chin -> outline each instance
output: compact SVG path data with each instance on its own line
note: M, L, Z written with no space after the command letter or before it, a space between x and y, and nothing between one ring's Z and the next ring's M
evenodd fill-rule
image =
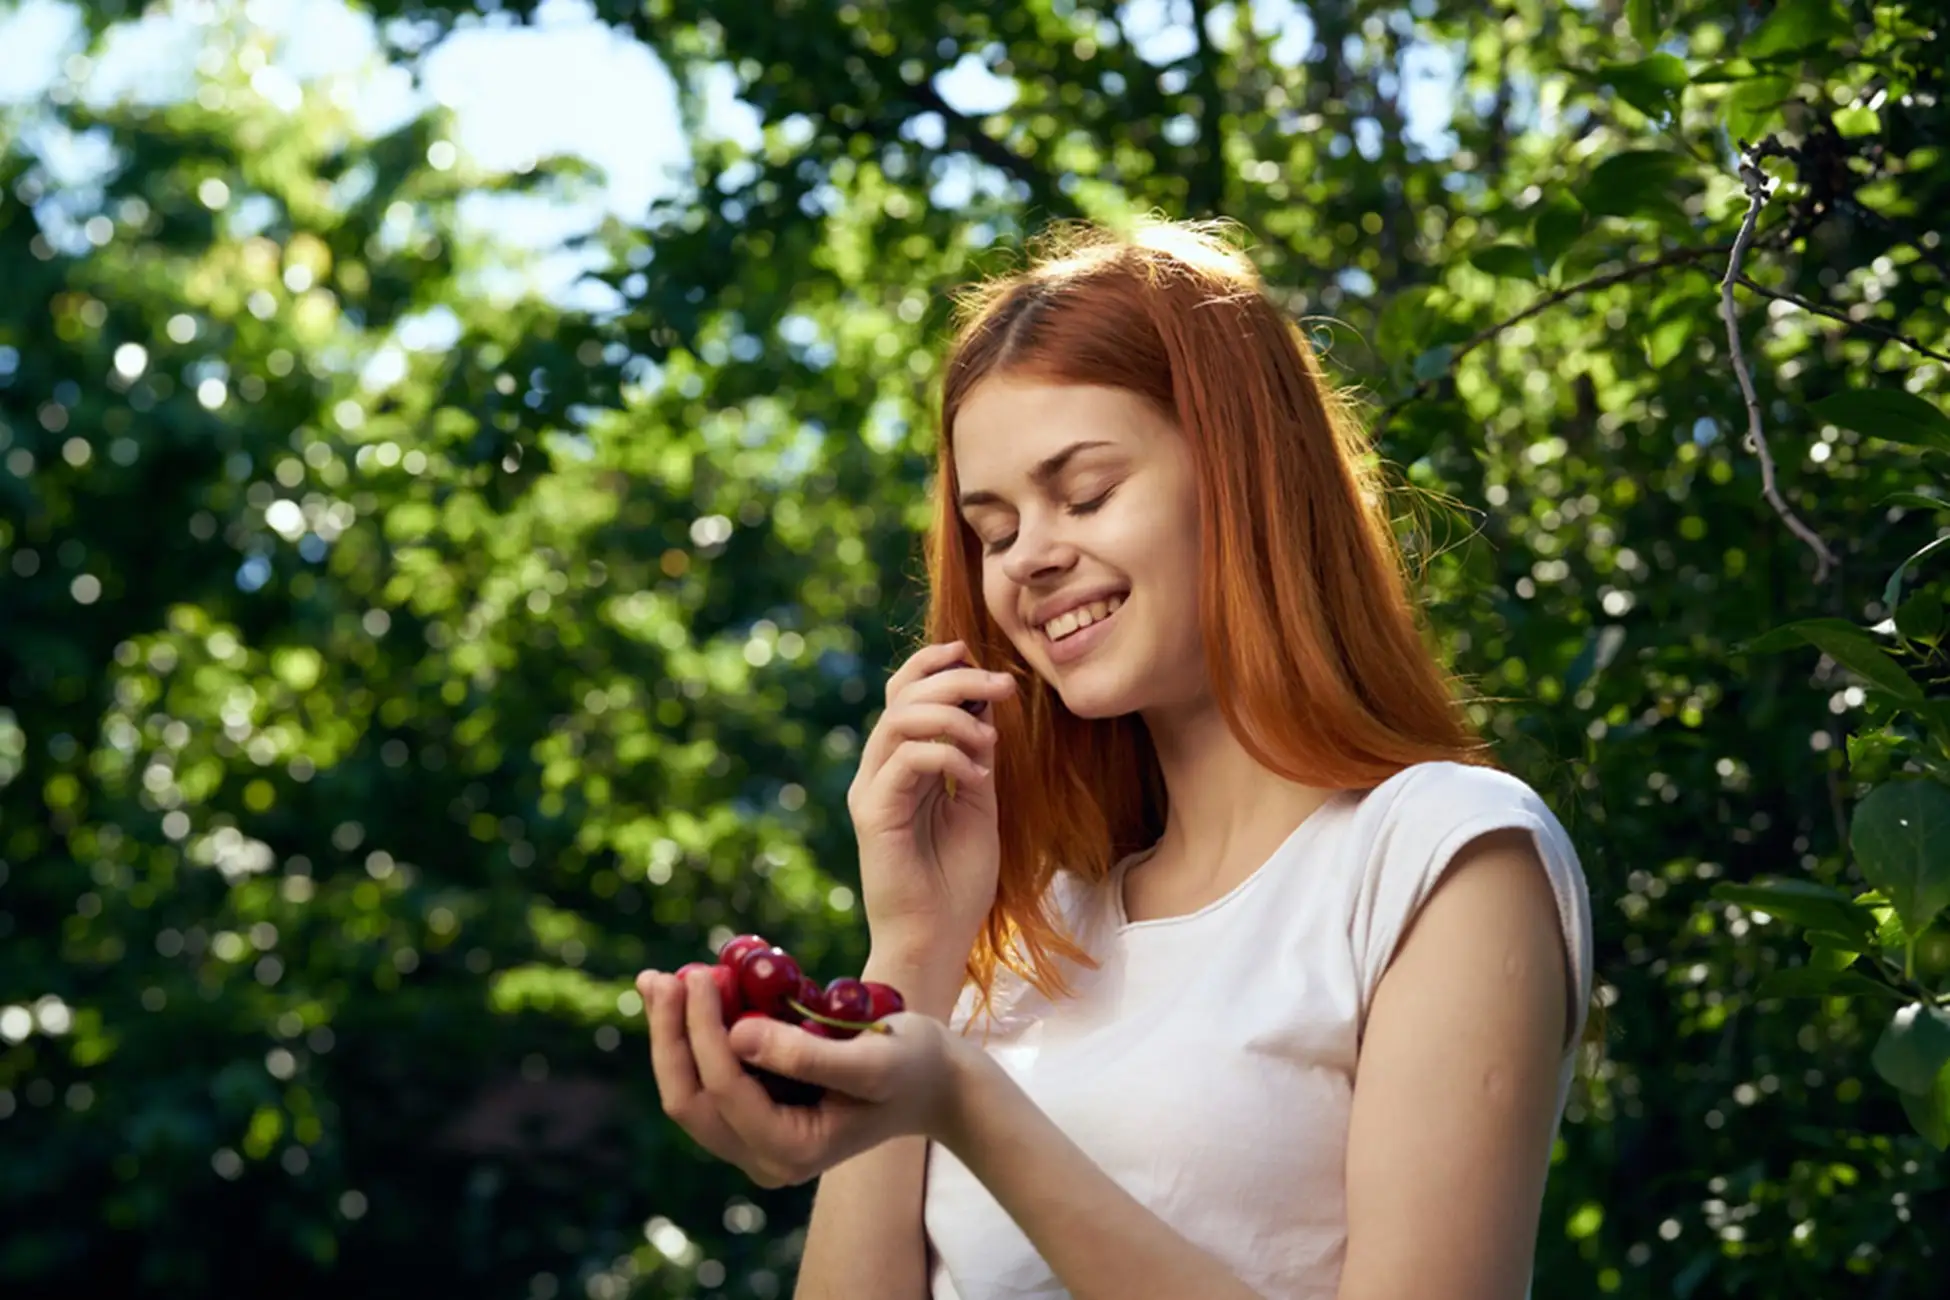
M1071 675L1066 682L1062 677L1045 679L1069 712L1084 720L1107 720L1138 713L1145 707L1146 702L1123 675L1102 674L1100 680L1091 680L1100 675L1085 672Z

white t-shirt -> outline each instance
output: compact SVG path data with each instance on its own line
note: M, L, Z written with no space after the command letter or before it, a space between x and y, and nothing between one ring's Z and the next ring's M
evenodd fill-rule
M1592 985L1590 904L1582 870L1562 825L1527 783L1499 771L1440 761L1412 766L1370 791L1339 792L1306 819L1256 872L1227 895L1187 915L1129 923L1123 916L1122 874L1139 855L1124 859L1100 887L1060 874L1052 899L1099 969L1068 968L1073 995L1054 1005L1007 971L997 978L993 1020L978 1020L969 1030L1050 1118L1115 1181L1172 1227L1220 1259L1269 1300L1332 1300L1345 1250L1345 1152L1359 1043L1370 1002L1408 924L1460 847L1489 830L1518 827L1531 831L1550 879L1576 984L1573 1000L1579 1038ZM960 1161L939 1145L930 1145L925 1198L932 1300L1061 1300L1068 1294L1022 1232ZM1559 1121L1571 1081L1576 1050L1566 1048L1556 1098ZM966 990L952 1023L966 1025L974 1006Z

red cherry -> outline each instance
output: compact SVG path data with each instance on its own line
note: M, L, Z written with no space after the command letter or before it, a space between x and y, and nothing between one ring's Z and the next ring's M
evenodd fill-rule
M816 1014L828 1014L824 992L816 981L802 974L798 991L793 996L800 1006ZM804 1020L795 1013L795 1019L800 1019L802 1023L812 1023Z
M781 949L774 948L748 953L738 968L739 984L745 1006L781 1020L788 1019L791 1015L787 1002L798 993L803 975L795 960Z
M723 1015L723 1021L726 1026L732 1025L744 1010L738 973L730 968L715 965L710 967L711 976L717 987Z
M864 983L872 1001L868 1019L876 1021L905 1009L904 998L898 990L884 983L868 981Z
M737 973L721 966L699 962L690 962L675 972L680 981L687 981L688 974L694 971L703 972L716 985L724 1023L728 1026L734 1023L743 1007Z
M816 1021L801 1021L800 1028L804 1031L816 1037L835 1039L850 1036L853 1031L840 1030Z
M855 978L839 977L829 982L825 990L826 1014L835 1019L863 1023L871 1018L872 994L865 984Z
M744 934L729 940L719 951L717 961L722 965L735 971L750 952L767 950L772 947L769 941L755 934Z

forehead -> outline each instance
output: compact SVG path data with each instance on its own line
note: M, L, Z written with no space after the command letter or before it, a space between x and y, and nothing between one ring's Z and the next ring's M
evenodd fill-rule
M1121 451L1131 456L1155 452L1159 440L1172 434L1172 424L1143 397L1122 389L1011 378L993 378L978 383L961 405L950 433L958 478L964 488L999 487L1031 477L1037 469L1079 442L1106 444L1076 453L1076 464Z

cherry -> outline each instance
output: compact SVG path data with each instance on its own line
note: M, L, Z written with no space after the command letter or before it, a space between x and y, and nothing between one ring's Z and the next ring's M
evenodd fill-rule
M735 971L750 952L767 950L772 947L769 941L755 934L744 934L730 940L719 950L718 963Z
M867 1019L877 1021L889 1015L904 1011L905 1007L904 999L898 990L887 984L869 981L863 984L870 996L870 1010Z
M791 955L756 934L737 935L720 949L716 962L689 962L675 973L682 982L695 970L707 971L717 988L727 1027L752 1017L798 1025L804 1032L830 1040L848 1040L867 1029L888 1032L878 1021L905 1008L904 997L892 986L840 976L823 987L804 973ZM820 1086L778 1075L747 1063L742 1068L759 1081L776 1104L815 1107L825 1095Z
M831 1014L827 1007L825 992L816 981L802 974L798 991L793 998L803 1010L818 1014ZM807 1020L795 1010L792 1015L803 1025L810 1025L817 1022Z
M855 978L839 977L829 982L825 990L827 1014L835 1019L862 1022L872 1019L872 994L865 984Z
M723 1022L727 1027L735 1022L744 1008L737 973L723 966L700 962L690 962L675 972L680 981L685 981L691 971L703 971L716 986L721 1006Z
M739 984L745 1007L787 1021L791 1015L788 1003L799 991L802 973L795 960L782 949L775 948L747 953L738 968Z

